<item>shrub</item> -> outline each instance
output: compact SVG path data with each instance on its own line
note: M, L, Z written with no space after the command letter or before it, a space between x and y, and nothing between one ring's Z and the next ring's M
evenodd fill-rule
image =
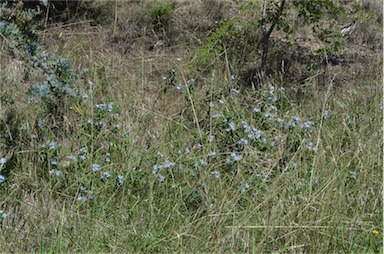
M174 7L170 4L168 3L158 2L150 6L149 13L149 14L151 18L151 22L155 31L158 31L167 27L169 23L169 21L174 11Z
M4 21L0 21L0 32L3 37L9 53L12 57L17 58L24 62L26 66L24 76L24 81L29 81L32 77L36 78L40 75L44 75L44 80L31 86L27 92L30 102L37 98L41 98L43 103L51 113L56 113L64 101L65 97L74 97L76 94L76 90L73 84L80 78L71 67L67 58L60 56L55 56L45 51L39 43L37 32L41 29L40 24L33 19L40 11L32 9L23 10L16 7L18 6L9 7L5 4L0 5L0 18Z

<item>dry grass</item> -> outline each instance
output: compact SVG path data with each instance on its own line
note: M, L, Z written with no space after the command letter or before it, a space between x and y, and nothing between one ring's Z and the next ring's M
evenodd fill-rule
M382 99L382 61L376 48L350 41L347 50L349 63L329 66L326 78L320 80L314 75L299 84L299 72L305 75L304 64L298 61L293 63L295 75L290 79L282 74L270 80L279 96L277 103L269 101L270 87L258 88L244 87L236 73L235 81L229 78L228 71L236 68L224 56L210 72L203 73L191 68L190 62L196 51L215 30L225 18L240 17L234 1L169 1L175 8L168 30L155 32L151 27L147 11L152 2L117 1L117 8L104 9L110 16L95 22L88 19L67 24L54 24L45 30L43 43L49 52L67 56L77 71L87 67L89 74L84 83L76 83L81 98L66 107L62 135L57 137L49 129L40 143L21 137L14 149L5 184L0 184L0 208L9 214L1 223L0 244L4 252L220 252L268 253L273 252L306 253L325 251L333 253L376 252L381 250L382 219L381 215L382 199L382 140L380 103ZM23 91L14 86L7 86L18 104L6 109L12 109L19 120L12 123L16 131L21 123L29 126L25 135L37 132L36 120L43 117L47 126L54 126L53 117L41 115L43 111L21 103ZM90 128L87 119L98 115L95 104L110 103L119 115L118 122L121 126L119 130ZM286 129L264 116L265 111L254 113L255 106L265 110L276 105L277 115L287 121L298 115L302 123L312 121L312 133L298 127ZM275 146L263 145L261 141L243 147L236 143L243 134L243 121L262 130L267 140L276 142ZM1 59L0 74L13 73L2 85L23 82L16 69L20 65L8 56ZM297 49L312 51L316 46L307 29ZM361 31L378 41L378 24L366 24ZM51 158L57 158L63 175L57 178L47 172L53 167ZM158 170L166 179L160 183L159 176L153 173L154 167L173 161L176 166ZM68 155L79 156L81 146L88 149L85 161L69 162ZM173 83L163 79L172 67L178 72ZM91 191L93 198L83 202L77 199L86 193L81 187ZM232 151L243 156L241 161L228 163ZM185 91L176 87L190 79L195 79ZM41 148L54 139L58 145L56 149ZM102 1L94 1L91 11L107 5ZM99 180L103 172L112 173L110 180ZM273 50L271 57L281 57L281 51L291 48ZM309 139L317 146L317 153L307 147ZM227 130L230 121L236 123L236 131ZM227 122L215 118L217 112L226 117ZM100 171L92 172L93 164L100 164ZM118 184L117 176L125 176L124 183ZM81 96L85 92L90 97L85 103ZM91 91L88 83L89 79L96 85ZM220 172L219 181L211 172ZM161 46L153 47L160 40L165 42ZM216 150L216 159L208 154ZM253 17L247 12L242 18ZM105 162L107 152L111 161ZM240 91L236 97L234 87ZM329 117L323 117L326 109ZM12 127L10 123L0 125Z

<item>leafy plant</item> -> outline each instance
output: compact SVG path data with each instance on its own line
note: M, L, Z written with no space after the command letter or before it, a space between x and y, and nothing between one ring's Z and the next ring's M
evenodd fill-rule
M169 21L174 11L174 7L171 4L162 2L157 2L151 6L149 10L149 14L151 18L151 22L155 31L158 31L167 27L169 23Z
M286 0L274 1L263 0L263 12L262 17L259 23L262 33L262 41L261 45L262 49L261 71L265 71L267 62L269 48L270 46L270 38L272 33L275 29L280 30L287 34L294 32L292 25L289 21L288 15L293 8L296 8L298 12L298 16L303 19L303 24L312 26L314 32L320 35L326 31L334 34L337 32L327 29L318 22L323 18L327 17L327 15L334 17L343 11L342 7L329 0L317 0L313 1L307 0L296 0L291 2Z
M48 110L55 114L63 103L66 97L75 97L76 91L74 84L80 77L71 69L70 64L67 58L60 56L55 56L45 51L39 43L37 32L41 29L40 24L33 19L40 12L35 9L21 9L17 6L9 7L5 4L0 5L0 32L11 56L19 59L25 62L26 70L24 74L24 80L30 80L32 76L42 73L45 79L39 83L32 85L28 90L27 94L31 102L36 97L41 98Z
M251 32L252 22L244 22L237 19L231 19L223 22L210 36L206 38L201 47L196 52L192 61L195 65L193 65L203 71L205 71L216 64L218 61L224 62L225 58L229 61L237 64L243 61L243 51L250 46L252 41L251 39Z

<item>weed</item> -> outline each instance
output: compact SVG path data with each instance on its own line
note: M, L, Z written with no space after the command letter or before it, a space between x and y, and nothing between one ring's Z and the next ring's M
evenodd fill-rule
M174 7L170 3L162 2L156 2L150 6L149 10L149 14L151 18L151 23L153 26L154 31L166 30L169 24L169 21L174 11Z

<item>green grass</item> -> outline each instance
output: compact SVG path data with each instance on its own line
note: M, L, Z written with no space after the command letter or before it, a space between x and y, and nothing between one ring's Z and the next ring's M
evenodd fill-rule
M187 60L178 61L172 52L154 64L152 56L141 55L130 62L115 52L109 53L92 45L92 38L79 36L77 42L69 41L61 50L72 62L89 69L88 81L77 85L79 96L65 105L63 117L46 115L39 104L1 104L1 156L7 160L0 170L5 179L0 185L0 208L7 217L0 219L0 245L3 252L39 252L43 253L74 252L142 252L147 253L162 252L311 253L382 253L382 164L382 83L378 77L356 79L340 87L329 81L324 89L311 84L304 94L297 92L298 85L278 82L258 88L243 88L236 80L229 80L218 70L216 75L200 77L189 70ZM167 71L158 75L152 71L161 65L176 69L175 80L162 80ZM19 98L22 91L2 84L5 93ZM17 113L8 121L5 116L13 111Z

